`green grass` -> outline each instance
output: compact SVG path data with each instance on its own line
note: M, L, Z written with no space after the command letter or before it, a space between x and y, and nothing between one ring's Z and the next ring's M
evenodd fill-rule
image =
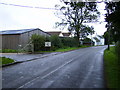
M115 52L115 47L114 46L109 48L111 49L109 50L106 49L104 52L104 59L105 71L105 75L108 89L109 88L119 88L118 82L119 84L120 82L118 79L118 78L120 74L119 70L120 66L118 64L118 59Z
M15 61L12 59L4 57L0 57L0 66L7 64L13 63Z
M64 52L74 50L81 48L91 47L89 46L82 46L78 47L68 47L60 48L56 50L52 51L39 51L37 52L44 53L49 52L47 53L52 52Z
M43 53L56 52L62 52L69 51L81 48L91 47L89 46L85 46L83 45L79 47L68 47L60 48L56 50L44 51L37 51L34 53ZM7 49L2 49L4 50L0 50L0 53L18 53L18 51L19 50ZM19 51L20 52L24 52L25 54L25 51Z
M9 49L2 49L4 50L0 50L1 53L17 53L18 51L17 50Z
M54 51L56 52L62 52L74 50L80 48L78 47L69 47L65 48L61 48Z
M85 45L78 47L71 47L61 48L54 51L56 52L62 52L74 50L82 48L91 47L89 46L83 46Z

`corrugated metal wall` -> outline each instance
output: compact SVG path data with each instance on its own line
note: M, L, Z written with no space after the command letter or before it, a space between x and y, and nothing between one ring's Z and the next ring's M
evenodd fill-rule
M1 35L0 40L2 37L2 49L18 49L19 42L20 38L18 37L21 35Z
M2 40L2 49L17 49L20 47L17 45L22 45L22 47L23 47L27 46L25 45L28 44L29 41L31 36L33 35L31 34L39 34L45 36L50 36L46 33L41 31L42 30L37 29L35 30L33 30L22 34L14 35L0 35L0 39ZM2 37L1 38L1 36L2 36ZM1 49L1 48L0 47L0 49Z
M43 32L38 29L24 33L20 35L20 43L22 46L23 47L27 46L25 45L29 43L30 39L33 34L37 34L42 35L46 37L47 36L51 36L47 34L48 33Z
M2 35L0 35L0 49L2 49Z

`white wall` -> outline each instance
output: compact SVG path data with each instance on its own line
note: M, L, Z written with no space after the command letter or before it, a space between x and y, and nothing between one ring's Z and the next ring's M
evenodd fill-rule
M101 42L96 42L96 40L94 38L93 40L95 43L95 45L104 45L104 39L102 39L98 37L97 37L100 41Z

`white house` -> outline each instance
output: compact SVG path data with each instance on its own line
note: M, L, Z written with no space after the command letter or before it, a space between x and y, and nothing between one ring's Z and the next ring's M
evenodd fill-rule
M93 36L93 41L96 43L93 45L104 45L104 38L101 36L96 34L94 38Z

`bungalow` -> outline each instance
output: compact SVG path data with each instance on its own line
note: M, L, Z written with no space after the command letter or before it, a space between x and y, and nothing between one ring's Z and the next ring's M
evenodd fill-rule
M49 34L46 32L45 32L38 28L34 29L28 29L16 30L12 30L0 31L0 40L2 40L2 46L0 46L0 49L17 49L15 50L19 49L19 46L24 47L28 44L29 41L31 36L33 35L31 34L37 34L46 36L50 36L50 34Z

